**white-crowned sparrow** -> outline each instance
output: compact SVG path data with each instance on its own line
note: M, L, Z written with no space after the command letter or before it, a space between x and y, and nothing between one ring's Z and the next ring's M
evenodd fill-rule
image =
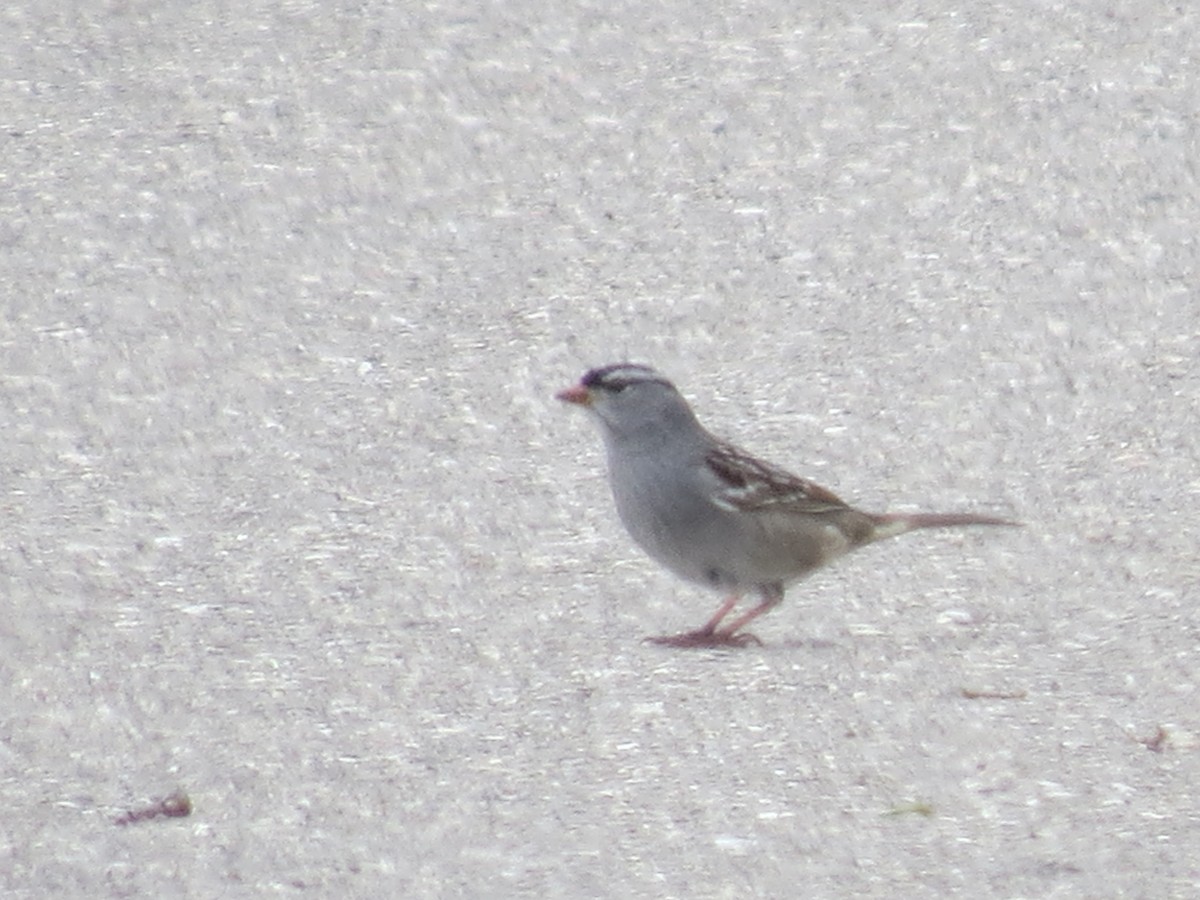
M966 513L936 514L873 514L854 509L826 489L762 461L713 436L700 423L675 386L656 370L644 365L621 363L588 370L579 383L556 394L558 399L587 408L599 424L606 447L611 488L621 520L632 537L653 558L683 578L728 592L729 596L700 630L649 639L657 643L683 647L740 646L758 639L740 629L782 601L785 587L818 567L868 543L920 528L973 525L1013 525L1008 519ZM722 624L746 590L758 590L761 602L726 624Z

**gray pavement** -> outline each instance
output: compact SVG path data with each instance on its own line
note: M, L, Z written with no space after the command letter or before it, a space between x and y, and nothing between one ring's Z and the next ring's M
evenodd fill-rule
M7 897L1191 897L1200 894L1200 559L1198 548L1197 11L1187 4L741 4L726 10L688 3L16 3L0 19L1 426L0 893ZM915 535L866 551L800 586L756 629L766 646L732 653L666 651L640 638L701 623L716 601L642 559L615 521L592 428L550 398L588 366L623 357L669 372L715 430L869 508L981 509L1024 519L1020 532ZM191 816L113 823L178 788L191 799Z

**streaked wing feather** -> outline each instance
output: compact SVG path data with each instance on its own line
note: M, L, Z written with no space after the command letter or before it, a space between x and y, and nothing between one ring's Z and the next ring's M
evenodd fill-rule
M848 505L830 491L811 481L793 475L785 470L756 459L730 445L720 444L707 454L706 464L722 483L724 489L713 499L720 505L743 511L785 511L801 513L818 513L845 509Z

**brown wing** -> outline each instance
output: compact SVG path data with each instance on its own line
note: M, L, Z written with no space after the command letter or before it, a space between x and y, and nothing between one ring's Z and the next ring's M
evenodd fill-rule
M743 511L783 511L812 514L847 509L848 505L830 491L811 481L796 476L782 469L758 460L728 444L721 444L708 453L705 462L724 487L714 499L720 505Z

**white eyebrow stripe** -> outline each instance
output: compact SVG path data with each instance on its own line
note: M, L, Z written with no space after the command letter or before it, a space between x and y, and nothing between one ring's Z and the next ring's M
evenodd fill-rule
M671 384L668 380L651 367L632 363L624 363L595 368L586 373L583 378L583 385L592 387L613 388L624 385L639 383L650 383Z

